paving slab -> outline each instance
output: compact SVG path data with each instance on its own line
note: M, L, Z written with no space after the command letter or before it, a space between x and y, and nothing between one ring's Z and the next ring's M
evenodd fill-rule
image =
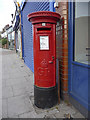
M6 79L6 86L11 86L12 85L13 86L17 84L22 84L22 82L26 83L26 79L22 76L21 77L19 76L20 77L10 79Z
M2 87L2 98L8 98L14 96L12 87L10 86L8 87Z
M31 107L32 107L30 104L29 102L29 104L25 102L25 97L27 96L15 96L17 97L8 98L8 117L10 117L24 113L31 111L32 111Z
M37 115L35 111L31 111L33 112L29 112L19 115L19 118L37 118Z
M2 117L5 118L65 118L66 114L70 114L73 118L84 118L83 115L78 112L75 108L70 105L68 105L62 101L61 100L60 104L48 109L43 109L37 108L34 104L34 75L32 71L25 65L23 60L19 58L15 51L7 50L3 49L5 50L2 50L3 55L2 56L2 76L2 98L3 96L2 103Z
M8 114L7 107L8 109L7 104L7 99L3 99L2 102L2 116L3 118L7 118L8 116Z

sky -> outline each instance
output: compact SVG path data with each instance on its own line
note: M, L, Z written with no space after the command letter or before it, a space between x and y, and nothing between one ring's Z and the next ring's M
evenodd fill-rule
M13 0L0 0L0 32L4 26L8 24L12 25L11 24L11 20L12 20L11 14L13 13L14 15L15 11L15 6Z
M11 20L12 20L12 18L11 15L12 13L14 14L15 13L15 4L14 4L14 0L0 0L0 32L4 26L5 27L5 25L9 24L9 25L11 25ZM20 4L22 0L17 0ZM89 0L81 0L81 1L89 1ZM28 0L28 1L31 1L31 0ZM80 1L80 0L77 0L77 1ZM35 1L35 0L32 0ZM37 1L37 0L36 1ZM61 0L60 0L61 1Z

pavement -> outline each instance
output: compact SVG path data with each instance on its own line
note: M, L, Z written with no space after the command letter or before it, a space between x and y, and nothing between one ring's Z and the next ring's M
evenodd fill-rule
M1 48L0 50L0 56L2 56L2 118L67 118L65 117L70 116L73 118L84 118L84 116L77 110L71 105L67 103L63 102L65 101L60 101L60 104L53 107L49 109L43 109L37 108L34 104L34 75L32 71L25 65L23 60L19 58L15 51L7 50L3 49L1 53Z

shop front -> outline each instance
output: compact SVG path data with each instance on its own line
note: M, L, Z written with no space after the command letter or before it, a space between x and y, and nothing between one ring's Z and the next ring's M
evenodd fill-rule
M90 109L90 89L89 91L90 83L90 48L90 43L89 45L90 37L89 33L90 23L90 13L89 15L90 7L90 2L79 2L73 3L75 2L70 2L68 3L69 9L68 17L69 31L69 40L68 44L69 48L69 67L69 79L68 77L69 84L68 89L70 97L70 102L78 109L79 109L82 114L87 117L90 117L89 115Z

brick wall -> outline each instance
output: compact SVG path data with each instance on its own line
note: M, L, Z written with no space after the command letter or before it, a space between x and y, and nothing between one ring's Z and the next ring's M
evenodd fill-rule
M64 100L68 100L68 2L60 2L58 3L59 5L57 9L56 7L56 12L60 14L61 16L61 20L57 23L56 32L56 46L57 44L56 50L57 55L56 53L56 55L59 60L59 65L60 71L59 69L60 73L60 88L61 86L60 91L61 95L60 95Z

